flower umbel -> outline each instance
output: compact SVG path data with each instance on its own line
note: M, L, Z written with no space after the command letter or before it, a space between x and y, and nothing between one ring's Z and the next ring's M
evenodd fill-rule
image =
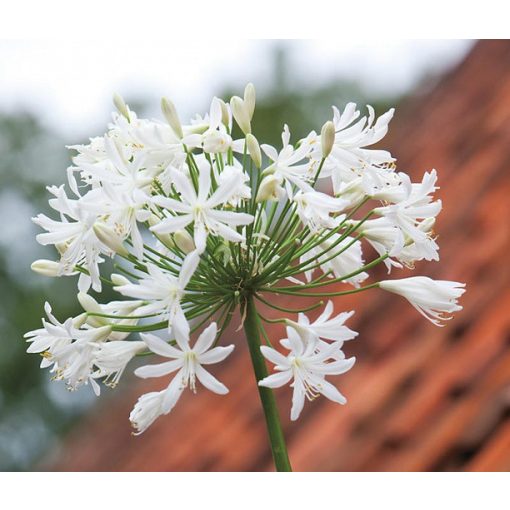
M49 186L50 204L57 217L39 214L32 220L44 230L36 240L56 248L57 260L36 260L31 268L43 277L78 276L78 299L85 312L60 322L46 303L42 328L27 333L28 352L42 354L41 368L50 368L55 380L64 380L70 390L89 384L98 395L101 383L114 388L137 356L161 355L166 361L137 368L134 373L143 379L173 375L165 389L141 395L129 417L137 435L174 408L187 387L194 393L200 385L222 396L229 390L204 367L224 361L235 345L222 345L231 320L241 317L263 406L276 469L291 470L272 389L288 384L293 388L291 419L298 419L306 403L322 396L341 405L347 402L331 379L352 369L355 359L344 354L344 343L358 336L346 324L355 311L335 313L336 297L380 288L404 297L424 316L438 326L461 308L457 301L465 291L464 284L418 276L396 280L372 281L371 269L382 262L388 268L412 268L418 260L439 261L437 238L432 232L442 205L435 197L437 171L425 172L420 182L413 183L407 174L397 171L395 160L388 151L371 148L386 135L393 109L377 117L370 105L364 117L353 102L341 110L335 108L319 133L312 131L303 140L292 139L288 125L283 127L281 148L268 145L253 131L256 102L255 88L249 83L242 97L235 96L228 101L213 97L209 110L185 123L170 100L163 98L161 120L140 119L117 94L113 100L117 109L103 136L92 138L89 144L69 147L76 152L67 174L67 186ZM264 324L285 324L286 336L279 342L286 355L275 348ZM294 309L283 308L276 298L281 295L311 299L313 304ZM100 292L107 285L119 298L109 302L90 296L89 290ZM115 272L108 273L102 263L110 258ZM279 317L265 318L266 308L271 308ZM316 308L324 308L317 318L307 314ZM274 365L274 373L268 374L266 360ZM333 297L324 307L323 297Z

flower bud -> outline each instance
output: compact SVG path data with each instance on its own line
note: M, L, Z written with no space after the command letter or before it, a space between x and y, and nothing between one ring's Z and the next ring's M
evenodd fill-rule
M260 147L258 142L256 138L250 133L246 135L247 149L256 167L260 169L262 163L262 159Z
M262 179L256 198L256 202L261 202L267 200L277 200L281 197L283 190L280 185L280 180L276 176L272 175L268 175Z
M321 132L321 139L322 157L327 159L332 150L335 139L335 129L334 125L332 121L327 121L323 126Z
M35 272L42 275L50 277L55 277L59 276L59 272L60 264L54 261L44 259L40 259L35 261L31 264L31 269Z
M79 292L77 296L79 302L83 309L88 313L102 313L101 307L95 299L91 296L83 292Z
M79 292L77 296L79 302L82 307L87 314L99 314L103 312L100 306L94 298L87 294L83 292ZM101 317L87 316L86 323L93 327L99 327L104 325L108 321Z
M113 97L113 103L115 107L121 115L122 115L129 121L130 121L130 117L129 110L122 97L117 93L115 93Z
M256 94L254 85L252 83L248 83L245 88L244 95L244 102L249 119L251 120L253 117L256 101Z
M243 100L237 96L233 96L230 102L232 113L238 125L245 135L252 132L251 131L250 117L245 104Z
M195 244L193 238L187 231L183 229L184 230L179 230L174 233L174 241L176 246L182 251L187 254L195 250Z
M182 126L177 113L176 109L174 105L171 101L166 98L162 98L161 103L161 108L164 115L168 123L178 138L183 138L183 133Z
M109 248L114 252L126 258L129 254L128 250L124 246L122 240L114 231L112 228L103 223L95 223L93 227L94 232L99 241Z
M112 273L110 277L111 281L114 285L115 286L119 286L126 285L132 283L124 276L116 273Z
M227 105L223 100L219 99L219 101L221 108L221 120L222 124L228 127L230 123L230 113Z

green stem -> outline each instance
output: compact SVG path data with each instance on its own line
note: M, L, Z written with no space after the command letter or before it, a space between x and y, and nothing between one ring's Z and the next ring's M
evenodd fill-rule
M292 471L287 451L284 435L281 425L275 398L270 388L262 387L257 385L260 398L263 407L270 444L275 466L277 471ZM257 311L254 303L253 296L249 295L246 299L246 315L244 323L244 328L248 344L257 383L261 380L268 376L265 360L260 350L261 343L258 330Z

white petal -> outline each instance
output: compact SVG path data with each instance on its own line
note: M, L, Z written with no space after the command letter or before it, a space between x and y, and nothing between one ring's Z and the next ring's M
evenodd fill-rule
M304 406L305 397L305 393L303 388L301 384L296 382L294 388L292 400L291 416L291 420L294 421L298 419Z
M207 213L209 217L215 220L225 224L234 226L251 224L254 220L254 216L244 213L240 213L228 211L218 210L211 210Z
M198 338L192 350L197 354L202 354L210 348L213 343L216 336L217 330L217 326L216 322L212 322L206 329L204 329Z
M208 166L203 166L205 167L200 168L199 173L198 194L199 192L198 198L200 202L204 202L207 198L211 185L210 170Z
M199 365L197 365L195 371L196 371L196 375L199 380L206 388L215 393L220 394L225 394L229 392L228 388L203 368Z
M182 360L178 359L158 364L150 365L143 366L138 368L134 371L135 375L141 378L145 378L160 377L164 375L168 374L176 370L182 366Z
M291 370L286 370L281 372L275 373L268 376L258 382L258 385L270 388L275 388L280 387L288 383L292 379L292 374Z
M175 312L171 324L172 330L178 345L183 351L189 350L189 341L190 327L188 322L186 319L180 304L178 304L175 309Z
M172 358L180 357L182 353L160 338L153 334L144 334L140 334L143 341L144 341L151 351L161 356Z
M197 267L200 261L200 256L197 250L194 250L187 255L183 262L179 276L179 282L182 289L184 289L189 282Z
M234 344L224 347L216 347L205 353L199 356L199 364L211 364L220 362L224 360L234 349Z
M327 381L323 380L320 384L319 390L321 394L322 394L329 399L340 404L345 404L347 401L345 397L341 394L337 388Z
M286 357L282 354L276 350L268 346L261 346L260 349L264 357L272 363L276 365L286 365L288 362Z
M182 197L188 204L192 205L196 203L197 197L195 192L187 176L186 176L181 172L171 168L171 176L176 190L180 193Z
M187 204L181 202L177 200L157 195L152 200L155 204L159 206L174 212L187 213L191 213L191 207Z
M164 234L173 233L179 230L183 229L193 221L193 217L189 214L179 216L169 217L163 220L159 223L151 227L150 226L150 230L158 234Z
M168 414L173 408L176 404L182 394L184 388L182 384L182 368L174 377L171 382L167 388L164 392L162 404L162 410L164 414Z

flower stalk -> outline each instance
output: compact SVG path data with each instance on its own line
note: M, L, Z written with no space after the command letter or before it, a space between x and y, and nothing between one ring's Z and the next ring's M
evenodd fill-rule
M292 471L291 465L289 459L285 440L275 399L272 389L257 385L258 390L264 413L271 450L276 470L286 472ZM260 349L261 345L259 333L258 316L254 300L252 295L248 295L244 303L245 311L244 329L254 371L257 383L268 376L267 367L263 356Z

